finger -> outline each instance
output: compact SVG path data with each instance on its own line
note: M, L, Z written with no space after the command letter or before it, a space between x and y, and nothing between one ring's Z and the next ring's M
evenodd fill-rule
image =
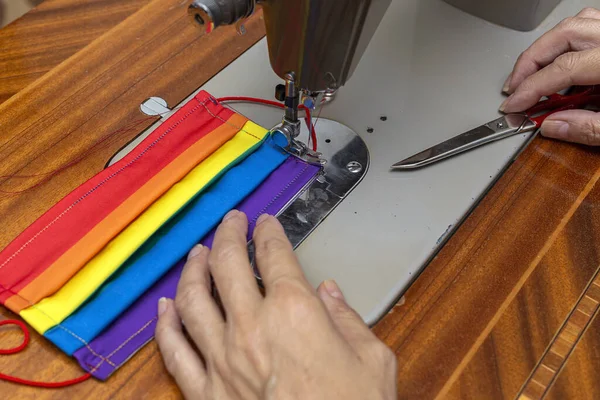
M207 373L200 358L185 337L182 330L180 319L171 300L160 298L158 306L158 313L159 315L155 333L156 340L167 370L175 379L185 398L199 398L204 391L207 379Z
M588 50L600 46L600 20L589 18L569 18L564 20L555 27L543 35L524 52L519 57L512 72L503 89L506 93L513 93L520 84L526 79L533 74L551 63L559 56L567 52Z
M600 145L600 115L596 112L584 110L573 110L569 111L565 111L554 114L547 119L543 124L541 128L542 134L547 137L578 143L595 146Z
M205 357L210 358L211 354L218 353L222 347L222 340L224 333L224 319L211 293L210 280L208 269L209 249L198 244L190 253L178 284L175 304L177 312L181 317L189 334Z
M248 222L246 216L241 212L234 210L225 216L216 233L212 251L209 257L210 270L220 295L220 299L228 318L240 318L245 315L252 314L261 302L262 298L249 262L247 246L247 238Z
M502 112L518 112L523 111L533 106L539 101L541 97L550 95L575 85L592 85L600 82L600 70L597 66L600 61L600 48L573 53L567 53L557 58L553 63L527 78L503 104L500 109Z
M349 344L355 348L366 341L370 341L375 339L374 334L369 329L357 312L348 305L338 285L333 281L325 281L318 287L317 292L324 304L339 333L347 340Z
M275 217L267 215L261 215L258 220L253 236L255 247L255 255L257 264L262 280L267 292L280 280L294 281L307 288L310 287L293 251L292 246L287 237L282 226Z
M600 11L594 8L588 7L586 8L585 8L575 16L582 18L600 19Z

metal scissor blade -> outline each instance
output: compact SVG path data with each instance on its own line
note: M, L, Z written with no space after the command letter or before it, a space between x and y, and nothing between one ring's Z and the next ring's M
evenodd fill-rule
M535 123L523 114L509 114L457 136L452 138L412 156L393 165L392 169L406 170L419 168L439 161L494 141L499 140L520 133L535 129Z

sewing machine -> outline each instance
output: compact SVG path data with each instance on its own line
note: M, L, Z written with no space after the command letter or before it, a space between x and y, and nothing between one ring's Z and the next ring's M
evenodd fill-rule
M299 107L307 109L314 114L325 104L333 100L338 89L349 80L392 0L328 1L313 2L307 1L271 1L237 0L222 2L207 0L196 0L188 7L191 20L208 33L222 25L235 23L240 34L245 32L244 19L253 13L257 2L262 4L267 34L270 61L272 69L285 82L275 86L275 98L285 105L284 115L280 124L273 128L274 134L283 135L287 141L286 151L310 163L323 164L323 172L279 217L293 246L298 247L306 238L348 195L364 177L369 165L369 153L365 142L356 132L341 123L325 119L318 120L314 118L308 123L303 136L303 124L299 117ZM317 123L319 131L327 135L326 146L319 152L310 149L309 126ZM250 243L250 256L253 257L253 247ZM297 15L305 15L302 20Z
M208 32L222 25L237 23L239 33L244 33L243 20L253 13L257 2L262 5L266 27L271 65L274 71L286 83L277 85L274 96L285 104L285 113L281 126L276 129L286 136L289 144L288 151L310 161L319 161L319 156L297 139L300 134L301 123L298 117L299 104L313 111L318 107L334 98L336 91L348 81L354 71L391 1L387 0L333 1L285 1L235 0L220 2L209 0L196 0L190 5L189 14L193 20ZM336 15L344 16L337 19ZM300 20L299 15L305 16Z
M518 54L543 32L563 18L580 10L583 5L565 1L533 32L523 33L494 25L437 0L405 0L293 2L272 0L262 2L268 39L259 43L202 87L216 95L243 95L272 98L273 94L287 106L282 121L280 111L252 105L235 105L236 109L263 126L273 127L288 138L288 151L311 161L324 163L324 174L278 218L284 225L311 282L316 285L323 279L335 278L351 303L368 323L374 323L398 298L427 262L431 259L478 200L529 140L531 135L517 136L432 167L409 173L393 173L388 168L393 162L492 118L502 99L500 89ZM243 20L254 12L255 1L237 0L222 2L196 0L190 8L191 18L207 32L226 24L237 24L239 34L244 34ZM322 114L316 125L319 144L318 153L310 152L308 130L299 121L298 108L301 104ZM521 14L521 28L539 23L539 9L529 15ZM476 14L478 9L469 9L467 2L447 1ZM546 15L556 4L556 0L542 2ZM301 22L293 17L301 11L305 17ZM343 19L329 17L343 14Z
M314 1L306 0L293 2L282 0L193 0L188 11L191 19L207 33L223 25L236 24L239 34L245 34L244 20L252 14L259 3L263 6L271 68L286 83L277 85L275 92L275 98L285 104L285 115L277 131L287 137L289 153L312 162L327 161L298 139L301 129L301 122L298 117L299 104L312 111L333 99L337 90L349 80L392 0L330 0ZM532 29L541 22L561 0L528 1L514 0L508 5L503 2L484 2L469 0L445 0L451 4L502 25L526 31ZM514 13L513 8L520 8L522 12Z

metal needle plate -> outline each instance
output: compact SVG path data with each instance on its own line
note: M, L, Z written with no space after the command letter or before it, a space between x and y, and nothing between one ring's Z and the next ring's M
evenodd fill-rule
M294 248L298 247L318 226L350 193L362 180L366 175L369 165L369 154L366 144L359 135L349 128L335 121L324 119L319 119L318 124L319 150L327 161L322 172L292 201L277 216ZM260 279L254 260L254 247L252 242L249 242L249 252L256 277ZM307 133L302 131L301 137L306 137Z

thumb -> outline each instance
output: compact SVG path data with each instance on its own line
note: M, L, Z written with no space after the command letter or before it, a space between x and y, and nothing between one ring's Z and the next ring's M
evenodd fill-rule
M356 311L348 305L338 285L332 280L322 282L316 291L323 302L334 324L339 332L349 343L353 347L357 350L358 344L367 340L371 340L375 338L374 334L370 330Z
M561 140L595 146L600 145L600 115L596 112L585 110L571 110L558 112L547 118L542 125L541 132L544 136Z

